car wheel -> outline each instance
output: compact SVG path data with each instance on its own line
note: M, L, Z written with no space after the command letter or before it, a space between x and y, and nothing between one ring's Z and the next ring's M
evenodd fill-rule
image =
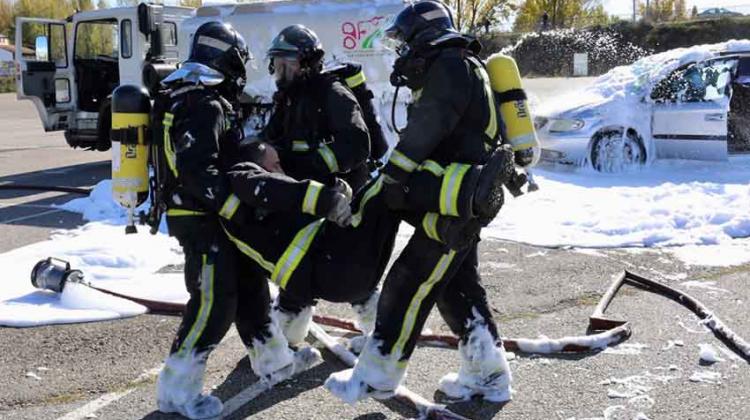
M626 169L643 165L646 161L646 154L641 137L634 130L612 129L599 132L593 137L591 151L591 161L594 169L601 172L621 172Z

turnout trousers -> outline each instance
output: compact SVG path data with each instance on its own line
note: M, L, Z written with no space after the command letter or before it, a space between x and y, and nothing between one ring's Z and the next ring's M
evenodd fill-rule
M178 237L185 256L185 284L190 296L181 324L171 348L170 354L181 353L207 354L219 343L234 321L244 344L248 347L253 347L253 337L262 341L268 336L270 296L265 276L257 273L259 269L255 264L239 252L234 244L230 242L222 231L216 230L212 238Z

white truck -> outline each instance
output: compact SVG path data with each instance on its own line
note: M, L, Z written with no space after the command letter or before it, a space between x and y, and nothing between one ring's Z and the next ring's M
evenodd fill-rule
M16 22L16 71L17 99L29 99L34 103L46 131L64 130L68 145L96 150L106 150L110 148L109 131L111 126L110 97L112 90L121 84L133 84L151 88L188 56L192 36L202 23L214 20L229 22L244 35L255 58L248 66L248 82L245 100L250 104L269 103L274 86L268 72L265 52L274 36L286 26L297 23L305 24L319 34L326 52L326 61L354 61L363 64L370 85L376 93L384 96L394 56L378 42L384 27L404 7L404 0L278 0L274 1L200 7L196 9L142 3L136 7L123 7L80 12L62 20L19 17ZM384 109L388 100L381 96L380 101Z

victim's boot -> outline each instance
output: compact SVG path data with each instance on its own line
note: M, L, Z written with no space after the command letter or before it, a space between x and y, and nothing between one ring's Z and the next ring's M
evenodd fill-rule
M511 384L512 378L504 347L492 336L484 319L478 312L474 311L474 318L470 321L469 333L459 344L459 352L461 359L461 365L458 373L450 373L441 378L439 386L441 391L452 398L467 400L476 395L481 396L487 401L498 402L503 402L511 400Z
M305 306L296 310L287 309L279 305L279 299L273 306L271 317L277 323L289 345L296 347L302 344L308 334L314 311L314 306Z
M198 355L193 352L187 353L173 353L167 359L163 368L158 377L157 384L157 402L159 411L166 413L178 413L190 419L201 419L215 417L221 414L224 406L219 398L202 393L208 351Z
M354 353L359 354L364 346L367 336L374 330L377 312L378 301L380 296L380 292L377 288L366 300L352 304L352 308L355 312L356 318L356 324L362 332L362 335L354 337L350 340L350 348Z

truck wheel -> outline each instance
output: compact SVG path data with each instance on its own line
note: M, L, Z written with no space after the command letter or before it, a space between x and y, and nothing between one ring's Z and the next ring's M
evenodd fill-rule
M591 160L593 168L600 172L621 172L629 168L641 166L646 163L646 152L641 138L634 130L630 129L626 131L622 128L614 128L601 131L594 135L592 140L591 155Z

